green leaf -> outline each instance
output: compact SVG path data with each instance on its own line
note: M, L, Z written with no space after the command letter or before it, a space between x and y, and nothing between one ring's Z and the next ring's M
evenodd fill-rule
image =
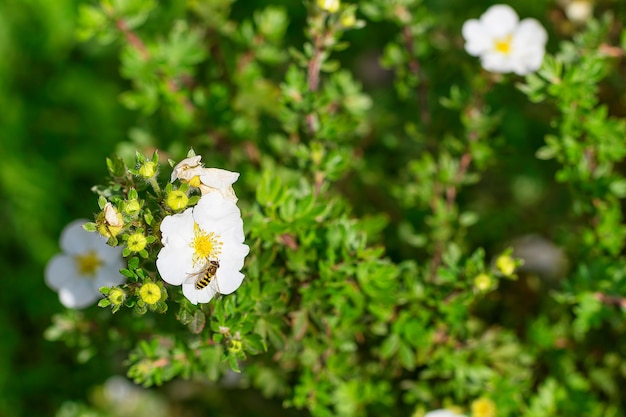
M204 328L206 321L206 317L202 310L197 309L189 321L188 326L191 332L197 334L201 332Z
M97 307L106 307L110 305L111 303L109 299L105 298L101 299L100 299L97 305L99 306Z

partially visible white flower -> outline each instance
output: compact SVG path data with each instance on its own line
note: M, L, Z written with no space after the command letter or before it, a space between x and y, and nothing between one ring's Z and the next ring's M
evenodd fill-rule
M193 186L198 187L203 195L213 192L218 192L225 198L236 202L237 200L232 184L239 178L239 173L216 168L205 168L201 161L201 155L185 158L174 167L171 177L171 183L178 179L183 180Z
M565 12L569 20L577 24L583 24L592 17L593 13L593 2L586 0L574 0L567 3L565 7Z
M173 285L182 285L183 293L193 304L209 302L217 293L229 294L235 291L242 283L244 276L240 271L243 266L245 257L249 252L249 247L244 244L243 222L240 211L233 200L223 198L221 194L212 192L202 196L197 205L178 214L166 216L160 226L163 247L159 253L156 263L159 272L164 281Z
M125 278L118 272L123 266L121 255L121 248L109 246L101 236L95 233L88 232L81 226L89 221L82 219L70 222L61 233L60 244L63 253L54 256L48 263L45 270L45 280L47 285L58 292L60 301L65 307L78 309L83 308L95 302L101 295L97 289L104 286L113 286L121 284Z
M439 409L437 410L431 411L427 413L424 417L464 417L466 416L457 413L450 410L444 409Z
M465 22L462 29L462 33L465 40L465 49L471 56L480 56L482 67L489 71L499 73L506 73L513 72L519 75L524 75L538 70L542 64L547 40L547 33L543 27L536 19L528 18L520 21L515 11L507 5L493 5L478 19L472 19Z

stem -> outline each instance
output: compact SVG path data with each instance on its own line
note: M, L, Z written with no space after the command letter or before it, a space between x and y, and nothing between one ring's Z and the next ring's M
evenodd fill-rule
M414 51L414 44L412 35L409 26L404 26L402 33L405 47L410 57L409 64L409 69L417 77L417 97L420 110L420 118L422 125L426 125L430 123L431 119L431 115L428 106L428 92L426 86L423 81L421 66L417 57Z
M156 177L151 177L148 181L157 195L158 196L162 195L161 194L161 189L158 183L155 178Z
M319 86L324 40L325 36L322 34L315 34L313 41L314 47L314 54L308 64L307 75L308 86L309 92L313 93L317 92ZM313 137L317 130L317 117L314 112L312 112L306 115L305 119L309 134Z
M600 292L596 292L594 295L596 298L598 300L605 304L618 306L622 308L626 309L626 298L617 296L608 295Z
M131 30L127 26L125 21L119 18L116 22L116 26L124 35L128 43L133 47L140 52L144 61L148 61L150 58L150 54L142 40Z
M147 47L138 35L130 29L128 27L123 19L118 19L116 22L116 26L124 35L128 44L139 52L144 61L148 61L151 59L151 55ZM180 100L180 104L189 112L191 113L195 111L195 107L191 101L185 96L179 96L176 94L180 89L177 83L174 79L166 79L164 81L169 91Z

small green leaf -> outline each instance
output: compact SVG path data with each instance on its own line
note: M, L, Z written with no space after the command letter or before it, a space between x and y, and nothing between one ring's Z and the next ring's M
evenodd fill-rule
M188 326L191 332L197 334L201 332L204 329L206 321L206 315L198 308L191 318L190 323L189 321Z

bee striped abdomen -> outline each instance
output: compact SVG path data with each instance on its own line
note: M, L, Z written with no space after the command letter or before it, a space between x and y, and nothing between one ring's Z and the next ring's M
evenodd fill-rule
M211 281L215 276L218 268L219 268L219 261L211 260L203 273L199 275L197 280L195 284L195 289L200 290L208 286Z

